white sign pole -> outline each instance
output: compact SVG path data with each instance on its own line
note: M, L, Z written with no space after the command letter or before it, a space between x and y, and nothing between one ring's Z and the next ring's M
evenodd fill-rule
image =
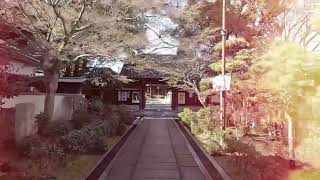
M225 63L226 57L226 52L225 50L227 30L226 27L226 0L222 0L222 26L221 30L222 42L222 50L221 54L222 58L222 76L226 75L225 74L226 62ZM226 107L225 102L226 96L226 92L222 89L220 92L220 117L221 125L222 129L225 129L226 125L225 112ZM224 79L223 82L224 84Z
M231 76L227 75L219 75L215 77L212 80L213 85L213 89L216 91L229 91L231 86Z

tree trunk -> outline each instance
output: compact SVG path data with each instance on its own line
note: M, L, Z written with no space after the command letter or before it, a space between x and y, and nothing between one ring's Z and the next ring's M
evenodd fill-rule
M105 92L103 88L101 86L100 93L100 100L104 101L102 100L104 100L104 92Z
M288 128L288 147L289 157L290 161L294 161L295 157L294 150L294 144L293 137L294 139L293 132L293 122L292 117L287 113L289 112L285 112L286 120L287 118Z
M46 72L45 70L45 76L46 94L44 105L44 113L47 117L50 122L53 118L54 111L54 107L55 97L58 86L59 73L58 71L54 71Z
M81 76L80 71L80 61L79 60L75 63L74 68L73 76L76 77L80 77Z
M200 92L197 86L195 85L194 84L194 89L198 97L198 99L203 107L206 108L207 107L205 102L201 97Z

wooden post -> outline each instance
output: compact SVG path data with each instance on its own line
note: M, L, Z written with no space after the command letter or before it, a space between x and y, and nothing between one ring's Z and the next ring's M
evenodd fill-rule
M172 100L171 102L172 110L177 110L178 108L178 94L177 90L172 90L172 98L171 96Z
M145 83L143 82L141 82L140 89L140 96L139 109L141 110L145 109L146 100L145 95Z

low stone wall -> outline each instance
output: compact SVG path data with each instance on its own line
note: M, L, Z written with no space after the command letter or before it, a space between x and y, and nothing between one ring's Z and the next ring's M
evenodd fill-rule
M0 143L6 140L13 139L14 137L14 127L15 113L15 109L3 109L1 110L0 111ZM1 144L0 145L1 147Z
M72 100L73 98L82 97L81 95L67 94L57 94L55 98L55 103L54 110L53 121L67 120L71 120L73 112L74 112L74 106ZM29 103L34 104L35 108L34 113L34 115L36 115L42 112L43 112L44 106L45 94L38 94L34 95L21 95L16 97L15 100L15 105L25 103Z
M35 116L44 111L44 106L45 94L31 94L29 95L21 95L14 98L15 108L16 106L15 119L15 128L16 142L19 143L24 137L29 136L37 132L38 128L36 123ZM86 105L84 97L80 95L70 94L57 94L55 98L55 103L54 110L53 121L64 121L71 120L74 112L77 110L81 110L86 111Z
M22 103L16 105L15 122L15 135L16 143L18 144L22 141L24 137L29 136L36 133L38 128L37 127L36 121L34 117L35 113L35 105L31 103Z

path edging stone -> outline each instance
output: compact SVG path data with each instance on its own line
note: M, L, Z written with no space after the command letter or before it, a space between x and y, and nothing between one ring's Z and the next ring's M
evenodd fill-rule
M232 180L231 178L218 163L214 159L214 158L209 155L200 143L199 140L197 140L182 122L177 118L175 121L176 124L182 132L188 142L191 146L198 157L203 164L206 169L207 173L208 172L212 179L217 180Z
M117 153L122 147L125 143L126 141L134 131L136 128L141 119L141 117L138 117L132 124L125 132L115 144L106 152L94 167L88 174L84 179L87 180L98 180L105 170L109 165L115 157Z

